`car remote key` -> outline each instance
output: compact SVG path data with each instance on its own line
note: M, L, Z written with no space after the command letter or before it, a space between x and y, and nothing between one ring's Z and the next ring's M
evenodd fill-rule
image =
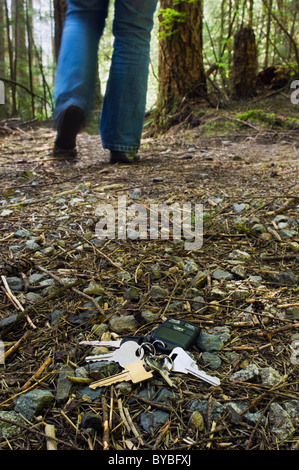
M155 346L160 352L167 353L171 351L176 347L180 347L184 349L187 349L194 344L198 336L201 328L196 325L183 320L178 319L171 317L159 326L152 334L150 340L151 342L155 342Z

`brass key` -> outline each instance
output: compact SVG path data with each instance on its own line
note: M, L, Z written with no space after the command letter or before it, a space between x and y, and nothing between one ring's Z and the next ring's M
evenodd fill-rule
M90 389L95 389L99 387L108 386L120 382L132 381L134 383L138 383L149 379L153 377L153 371L147 371L145 368L142 360L139 360L132 363L128 364L123 368L126 369L122 372L113 376L97 381L89 385Z

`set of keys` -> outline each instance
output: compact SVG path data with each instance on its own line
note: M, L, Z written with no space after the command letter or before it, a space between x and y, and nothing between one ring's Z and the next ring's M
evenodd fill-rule
M167 354L162 354L157 350L157 346L164 347L160 340L156 340L151 343L137 337L133 340L129 338L117 341L82 341L80 344L95 346L103 346L116 348L107 354L95 355L86 357L86 362L107 361L117 362L124 369L121 373L95 382L88 386L92 389L110 385L121 382L130 381L134 383L140 383L153 377L153 372L157 371L170 387L177 388L170 376L174 372L188 374L192 375L215 386L220 385L220 380L216 377L211 376L200 370L196 363L188 353L181 347L175 347Z

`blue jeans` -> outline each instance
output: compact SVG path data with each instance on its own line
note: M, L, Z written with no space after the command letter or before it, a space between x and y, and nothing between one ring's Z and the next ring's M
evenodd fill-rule
M108 81L102 107L100 129L103 147L107 149L130 152L136 152L140 145L143 126L146 102L150 49L151 32L153 25L153 18L157 4L157 0L115 0L115 7L113 24L114 46ZM109 0L68 0L68 8L62 38L55 80L55 104L54 119L58 119L60 114L66 107L73 105L81 107L88 118L92 112L97 69L97 58L99 41L104 29L108 10Z

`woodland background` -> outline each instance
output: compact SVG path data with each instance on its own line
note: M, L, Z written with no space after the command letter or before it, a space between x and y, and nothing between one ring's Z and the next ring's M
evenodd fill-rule
M161 0L156 13L152 42L152 54L148 98L148 109L155 109L155 121L157 129L164 130L181 119L191 115L190 122L197 125L200 116L191 111L194 101L200 101L213 108L226 107L234 100L253 98L261 89L279 89L298 77L299 57L299 0L223 0L218 2L197 0ZM5 82L6 103L0 107L0 119L18 117L23 120L46 120L51 118L53 107L53 81L66 9L65 0L0 0L0 79ZM106 31L101 41L99 51L99 82L95 99L95 109L100 108L108 73L113 44L111 28L113 16L113 4L112 0Z

